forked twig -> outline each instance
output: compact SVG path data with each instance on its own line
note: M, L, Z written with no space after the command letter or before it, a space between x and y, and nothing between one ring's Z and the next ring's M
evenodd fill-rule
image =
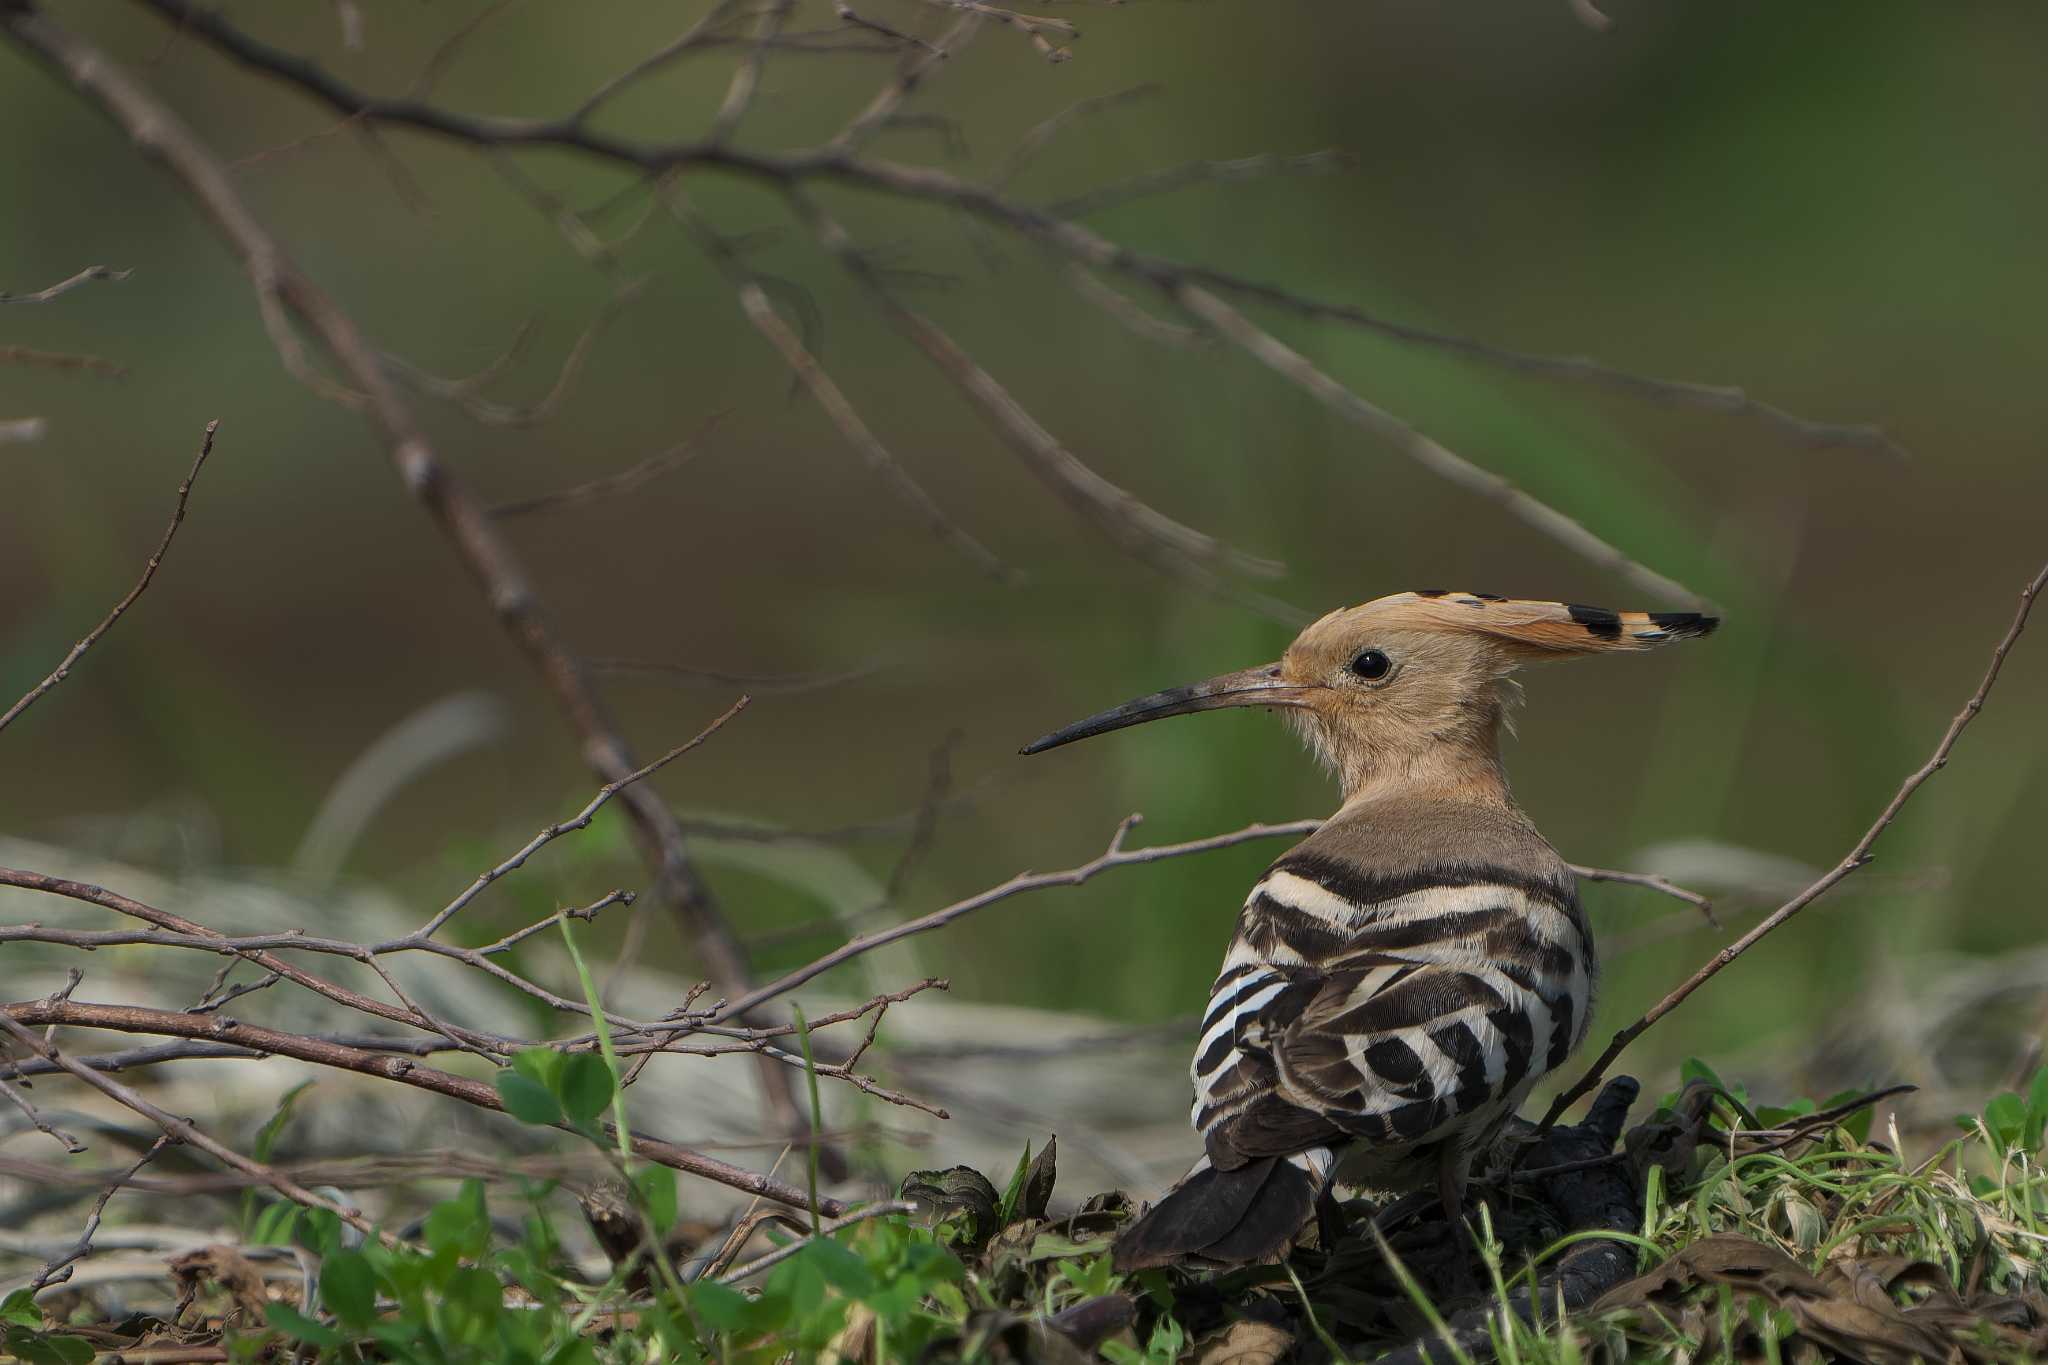
M220 420L214 418L204 429L201 447L187 475L178 488L174 512L155 552L151 555L139 580L98 625L76 643L54 670L0 716L0 731L4 729L44 695L66 679L77 661L105 635L148 588L183 521L190 492L211 451Z
M1836 865L1712 958L1636 1020L1617 1033L1608 1046L1580 1078L1553 1101L1541 1124L1549 1128L1569 1105L1597 1085L1607 1068L1630 1043L1761 940L1872 860L1872 848L1918 789L1946 764L1961 733L1978 714L1998 678L2008 652L2024 630L2036 599L2048 582L2048 564L2023 588L2014 618L1993 650L1989 665L1973 694L1953 719L1929 758L1906 778L1868 830Z

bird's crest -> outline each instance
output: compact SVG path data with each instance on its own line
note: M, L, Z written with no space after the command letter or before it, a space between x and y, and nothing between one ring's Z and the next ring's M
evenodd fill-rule
M1536 656L1649 649L1676 640L1706 635L1719 626L1718 618L1694 612L1617 611L1606 608L1550 601L1514 599L1483 593L1428 589L1383 597L1334 615L1400 629L1472 633L1496 639Z

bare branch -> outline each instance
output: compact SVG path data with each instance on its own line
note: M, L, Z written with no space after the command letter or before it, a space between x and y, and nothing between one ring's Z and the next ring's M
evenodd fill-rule
M148 560L141 578L98 625L76 643L54 670L0 716L0 732L44 695L65 680L81 657L103 637L148 588L183 521L190 491L212 448L219 419L209 422L204 430L201 447L188 474L178 487L174 512L157 548Z
M1711 901L1707 897L1679 886L1658 875L1576 865L1572 865L1573 872L1582 880L1623 884L1638 886L1675 898L1695 907L1708 924L1717 929L1723 927L1714 914Z
M481 875L412 936L423 940L430 938L489 885L519 867L539 849L564 834L586 828L597 813L612 797L702 744L749 705L752 699L744 694L696 735L649 763L604 785L586 806L569 820L545 827L513 855Z
M895 325L968 397L1043 482L1123 548L1175 577L1190 578L1205 588L1219 588L1218 569L1270 577L1285 572L1282 564L1250 555L1168 517L1106 480L1077 458L994 378L934 322L900 302L842 229L811 197L792 192L792 201L811 223L822 244L872 293ZM1299 623L1301 612L1255 594L1238 594L1269 614Z
M202 1150L241 1172L259 1178L285 1198L305 1206L330 1212L358 1231L396 1244L397 1239L380 1231L357 1210L315 1193L265 1164L257 1162L216 1141L188 1121L167 1112L130 1087L103 1075L62 1053L24 1026L24 1020L36 1024L66 1023L65 1015L92 1008L68 1001L47 1001L29 1005L0 1008L0 1026L25 1046L122 1105L151 1120L172 1138ZM173 1014L169 1017L188 1020L193 1017Z
M386 352L383 361L420 392L455 404L472 418L489 426L518 429L539 425L554 416L580 375L592 348L625 307L645 290L645 279L628 283L606 302L567 353L555 380L546 393L530 404L508 405L481 397L477 380L450 380L431 374L402 357Z
M828 146L833 151L856 151L891 122L900 106L936 66L971 40L979 25L979 17L968 13L939 39L903 60L894 79L884 86L864 109L832 138Z
M1553 1101L1542 1123L1547 1129L1568 1106L1598 1083L1607 1068L1630 1043L1761 940L1873 859L1871 850L1916 791L1946 764L1961 733L1980 712L2001 671L2007 654L2024 629L2036 598L2048 584L2048 564L2023 588L2013 620L1994 648L1989 665L1973 694L1952 720L1930 757L1906 778L1868 830L1835 866L1717 954L1635 1021L1619 1031L1586 1073Z
M682 55L701 45L740 8L739 0L716 0L699 20L668 44L636 62L633 66L602 84L571 113L567 121L573 124L583 123L603 104L633 84L652 74Z
M16 364L50 369L82 371L101 375L110 379L124 379L128 373L126 367L98 356L74 353L48 351L19 345L0 346L0 364Z
M1158 93L1163 87L1155 83L1147 82L1121 90L1080 100L1034 126L1007 155L991 181L991 186L997 193L1004 192L1058 134L1073 123L1091 116Z
M709 137L714 142L723 142L729 139L745 116L757 91L768 50L795 6L796 0L762 0L756 22L754 41L733 74L723 101L713 118Z
M365 1233L371 1230L361 1215L308 1192L278 1172L240 1156L153 1105L132 1090L43 1045L27 1026L54 1024L233 1043L262 1052L386 1079L460 1100L480 1108L502 1112L503 1106L492 1086L382 1052L369 1051L225 1018L207 1019L171 1011L95 1003L38 1001L0 1006L0 1026L31 1043L35 1051L164 1127L166 1131L247 1173L257 1175L290 1199L338 1213ZM631 1134L632 1148L646 1159L743 1191L800 1208L810 1207L806 1192L654 1138ZM819 1199L819 1212L836 1216L845 1210L837 1200Z
M327 396L361 410L371 420L397 472L450 541L480 586L503 629L527 656L582 740L585 759L600 777L612 782L630 775L637 763L600 697L549 625L516 557L480 503L443 463L391 381L382 359L348 314L302 273L242 200L225 168L167 105L102 51L28 4L0 6L0 29L104 111L185 187L241 261L265 324L288 370ZM745 955L689 857L682 831L667 803L629 787L624 800L637 846L658 872L655 889L724 990L739 994L750 978ZM209 42L252 43L213 14L174 0L156 6L187 31L206 34ZM337 386L314 371L291 325L294 316L305 322L358 391ZM796 1132L803 1124L785 1073L771 1066L763 1071L765 1091L781 1125ZM318 68L255 43L250 47L312 76Z
M87 268L68 278L41 290L25 294L14 294L0 289L0 303L47 303L89 282L101 280L124 281L134 272L130 269L117 269L102 265L94 265Z
M799 967L716 1011L711 1022L721 1022L741 1016L834 968L887 944L940 928L962 917L1021 893L1053 887L1078 885L1111 868L1147 863L1215 850L1258 839L1301 836L1313 832L1322 822L1311 819L1280 824L1255 823L1237 831L1186 842L1126 851L1121 845L1125 835L1142 818L1134 815L1120 825L1108 848L1094 859L1059 872L1021 873L986 891L914 919L854 939L803 967Z
M1641 564L1575 520L1452 451L1397 416L1373 404L1325 374L1301 354L1262 329L1215 293L1194 284L1178 282L1168 290L1177 302L1260 361L1355 424L1381 437L1424 468L1491 503L1600 567L1614 573L1653 597L1695 605L1704 600L1676 581Z
M687 463L701 452L696 447L697 435L687 440L640 461L620 472L551 492L500 503L489 509L489 515L499 520L579 505L631 492Z
M587 658L585 666L598 675L656 677L687 686L742 687L752 696L797 694L829 689L876 675L890 665L880 660L844 670L780 673L747 673L626 658Z
M1352 168L1356 163L1351 154L1336 148L1289 156L1268 153L1227 160L1198 160L1156 170L1044 205L1046 212L1063 219L1085 217L1133 201L1204 183L1236 183L1283 174L1323 174Z
M726 1284L736 1283L773 1266L800 1252L812 1241L828 1237L858 1223L874 1217L917 1212L917 1206L913 1201L895 1200L869 1205L823 1226L815 1233L795 1240L742 1265L719 1277L719 1283Z
M106 1205L114 1195L131 1181L152 1159L174 1141L169 1134L159 1136L144 1153L102 1190L92 1206L81 1234L72 1246L47 1262L28 1283L27 1290L33 1296L51 1284L67 1282L72 1276L72 1265L89 1254Z

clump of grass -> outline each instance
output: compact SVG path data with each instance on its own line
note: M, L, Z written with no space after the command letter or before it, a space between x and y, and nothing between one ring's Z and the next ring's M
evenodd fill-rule
M268 1223L323 1263L314 1300L222 1309L212 1336L237 1360L290 1344L306 1359L468 1362L726 1361L1109 1361L1114 1365L1375 1359L1553 1365L1608 1361L2020 1360L2048 1355L2048 1182L2040 1148L2048 1123L2048 1070L2023 1092L1994 1098L1938 1150L1911 1158L1869 1131L1869 1110L1808 1103L1760 1107L1695 1063L1685 1091L1666 1098L1613 1160L1644 1193L1640 1228L1530 1237L1527 1198L1505 1184L1477 1212L1469 1286L1459 1294L1428 1288L1404 1258L1450 1231L1383 1235L1356 1217L1333 1245L1302 1250L1291 1264L1223 1274L1114 1271L1107 1247L1131 1208L1123 1195L1101 1195L1055 1217L1056 1147L1026 1151L1002 1190L971 1168L914 1173L902 1191L920 1209L782 1241L791 1253L758 1276L690 1281L668 1263L653 1276L629 1257L603 1283L583 1283L569 1270L543 1185L521 1187L527 1210L518 1236L490 1216L482 1185L472 1183L429 1213L413 1246L354 1245L333 1218L318 1214ZM537 1122L569 1122L589 1144L628 1165L597 1119L625 1117L602 1052L521 1056L503 1078L508 1108ZM1515 1298L1554 1307L1545 1274L1591 1237L1632 1249L1636 1276L1572 1312L1515 1313ZM115 1342L51 1324L24 1293L0 1303L4 1350L29 1361L84 1361ZM636 1204L657 1231L676 1218L672 1184L625 1169Z

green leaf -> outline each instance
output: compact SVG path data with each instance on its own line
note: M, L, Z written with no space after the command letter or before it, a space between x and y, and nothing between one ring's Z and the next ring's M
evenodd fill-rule
M1001 1226L1007 1226L1016 1219L1032 1158L1031 1146L1027 1140L1024 1150L1002 1195L998 1207L998 1219Z
M810 1244L800 1255L814 1264L828 1285L853 1298L862 1298L877 1291L878 1283L863 1258L849 1248L829 1238L822 1238Z
M2037 1152L2042 1148L2044 1137L2048 1137L2048 1066L2036 1071L2029 1088L2027 1104L2027 1123L2025 1139L2028 1150Z
M519 1050L510 1059L511 1069L545 1087L551 1093L557 1093L560 1074L568 1055L552 1048L535 1047Z
M2016 1094L2005 1092L1996 1096L1986 1104L1983 1113L1984 1124L2000 1149L2010 1149L2020 1145L2028 1126L2027 1104Z
M265 1319L269 1326L296 1340L324 1349L332 1349L340 1346L344 1339L339 1333L290 1306L275 1302L265 1305Z
M723 1333L739 1330L749 1319L752 1305L744 1293L712 1280L702 1280L688 1287L691 1304L698 1319L714 1332Z
M301 1209L298 1205L280 1200L264 1207L248 1237L249 1242L259 1245L290 1245L291 1234L297 1223Z
M673 1169L659 1165L648 1165L635 1172L632 1179L643 1209L653 1230L658 1237L666 1234L673 1227L678 1211L676 1177Z
M43 1326L43 1316L35 1301L33 1292L24 1287L13 1291L0 1301L0 1321L38 1329Z
M89 1365L96 1353L91 1344L81 1338L67 1334L47 1333L29 1333L10 1326L5 1337L7 1351L27 1365Z
M494 1076L494 1085L507 1113L523 1122L538 1126L551 1126L562 1121L563 1113L555 1094L547 1085L520 1070L502 1069Z
M376 1277L368 1261L357 1251L341 1251L327 1258L321 1268L319 1287L320 1302L336 1317L351 1327L363 1327L375 1319Z
M266 1162L271 1159L277 1142L289 1120L296 1102L301 1095L312 1086L313 1081L307 1080L289 1090L281 1097L275 1110L259 1131L252 1147L252 1154L256 1160Z
M1719 1077L1704 1061L1696 1057L1689 1057L1681 1064L1680 1071L1681 1083L1689 1083L1696 1080L1702 1080L1714 1086L1726 1089Z
M482 1181L466 1180L457 1196L437 1205L429 1212L424 1225L425 1239L434 1252L472 1258L482 1255L489 1243L490 1226Z
M303 1247L324 1258L332 1255L341 1248L341 1222L337 1215L326 1209L307 1209L298 1224L295 1239Z
M595 1053L583 1052L570 1056L560 1075L558 1093L562 1108L571 1120L580 1123L588 1123L599 1115L610 1102L614 1092L614 1077L603 1057Z

